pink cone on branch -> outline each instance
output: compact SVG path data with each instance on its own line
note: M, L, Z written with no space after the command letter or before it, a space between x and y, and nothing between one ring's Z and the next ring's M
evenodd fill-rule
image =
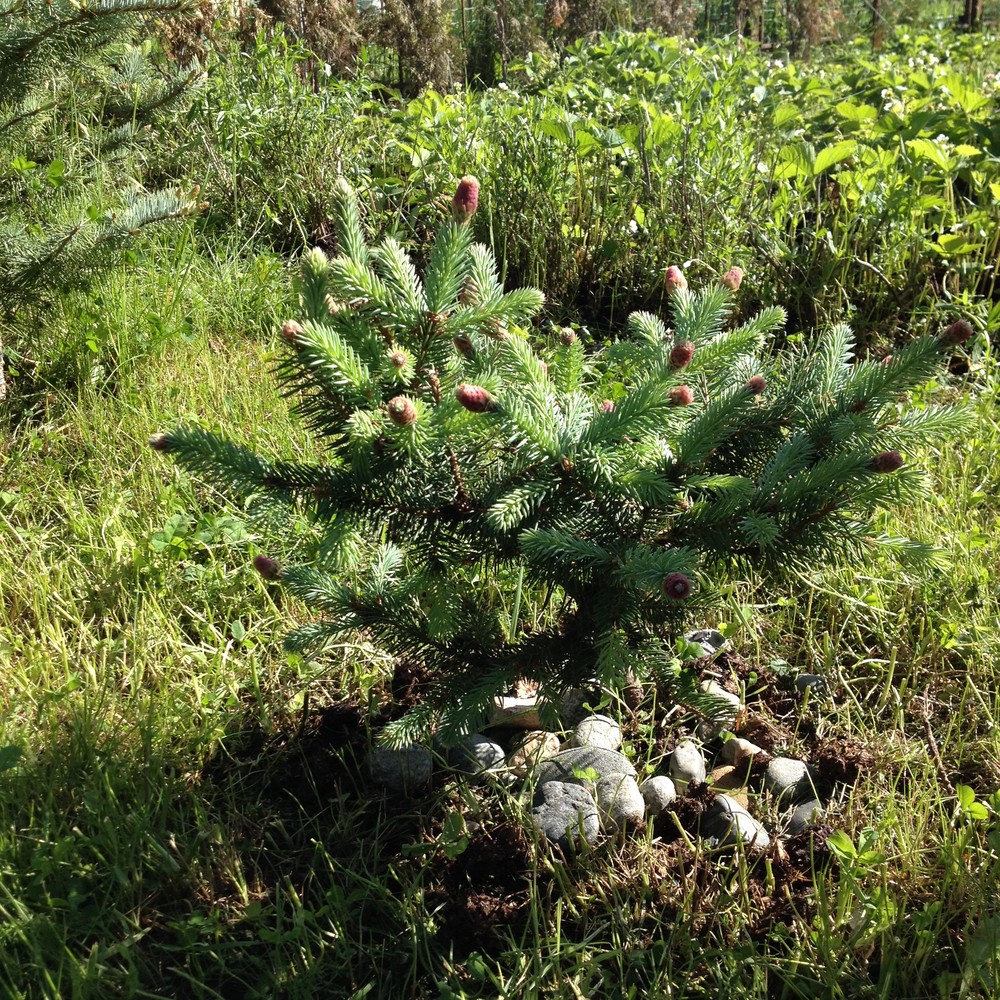
M952 346L958 346L963 344L972 337L974 330L970 322L965 319L959 319L952 323L941 331L940 339L944 344Z
M896 471L902 467L904 463L902 457L898 451L883 451L870 459L869 466L872 471L877 473L886 474Z
M690 580L685 574L678 572L667 574L662 583L662 589L665 596L674 600L682 600L688 597L692 590L692 585Z
M276 581L281 578L282 572L280 564L274 559L262 554L260 554L254 557L253 564L256 571L260 574L262 578L270 582Z
M168 452L171 448L171 443L167 434L163 433L158 433L151 436L148 442L150 447L155 450L162 452Z
M744 275L743 270L737 266L733 266L720 279L720 284L735 293L740 288Z
M765 391L766 385L766 381L764 377L760 375L755 375L750 378L746 384L746 387L749 392L754 395L759 395Z
M479 181L473 176L467 175L462 177L452 201L452 215L455 222L459 224L464 224L470 221L477 209L479 196Z
M614 412L616 409L615 403L611 400L604 400L601 404L600 409L605 413Z
M388 414L391 420L396 424L400 426L407 426L413 424L417 419L417 412L412 400L404 396L397 396L390 400L387 405Z
M304 331L300 324L293 320L286 320L282 326L281 333L283 339L290 344L295 345Z
M669 395L670 402L672 406L686 406L691 404L694 398L693 393L689 386L685 385L681 385L670 390Z
M456 389L456 398L463 407L473 413L483 413L495 409L496 404L489 392L483 387L462 382Z
M674 345L670 352L669 359L670 367L675 370L683 369L691 363L694 353L694 345L689 341L680 341Z
M577 339L577 335L571 327L566 326L560 329L559 338L561 344L568 347L573 345Z
M665 276L665 285L667 293L672 294L688 288L688 282L681 269L675 265L671 265L666 269Z
M404 351L401 350L395 351L390 355L390 362L395 369L402 369L409 363L409 355Z

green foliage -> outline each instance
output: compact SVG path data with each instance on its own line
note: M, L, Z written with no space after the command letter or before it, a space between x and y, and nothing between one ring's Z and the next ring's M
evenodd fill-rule
M142 187L132 153L145 132L182 98L197 74L191 72L160 74L150 67L150 45L131 44L150 16L175 17L186 9L183 0L157 0L139 3L122 0L82 6L69 0L17 0L0 7L0 161L5 165L0 178L0 309L6 322L34 320L56 292L90 283L99 274L121 261L139 233L151 225L184 217L195 207L195 197L180 191L149 192ZM42 344L26 330L21 350L42 353Z
M828 51L812 64L797 63L724 42L702 46L652 33L615 35L572 45L559 65L529 63L529 80L520 89L424 96L408 105L399 124L404 138L387 144L387 168L401 190L412 188L411 212L422 210L425 190L436 195L457 171L471 170L487 181L490 195L476 222L478 234L490 236L508 281L536 283L550 300L601 326L659 301L659 278L666 259L695 261L703 276L722 259L767 262L749 293L759 303L784 302L793 332L848 317L862 342L894 339L898 329L926 323L927 312L948 311L948 302L980 302L985 315L994 296L999 227L997 87L982 70L996 61L996 39L943 32L931 37L901 32L875 57L863 41Z
M739 272L697 294L682 286L670 296L671 329L651 313L633 316L630 337L580 360L581 347L567 336L557 346L534 345L521 325L543 305L532 288L503 292L490 251L472 244L468 224L441 225L423 279L397 240L367 247L355 197L343 182L335 200L342 253L331 260L315 249L303 258L303 324L289 320L282 332L291 349L279 368L284 390L328 450L326 465L267 460L203 428L186 426L153 439L152 445L229 492L266 496L303 511L327 532L320 566L286 568L281 576L291 592L324 615L291 635L288 647L303 653L348 632L363 630L395 655L419 661L432 677L427 706L393 726L391 736L402 742L435 721L447 739L476 722L497 695L519 675L535 678L548 693L591 676L615 685L630 672L641 675L673 640L683 609L711 604L714 589L734 567L771 572L862 549L875 538L871 512L918 497L923 477L896 453L900 395L929 381L948 346L933 336L914 341L885 363L853 360L849 330L840 324L803 349L770 359L763 346L784 320L783 310L771 308L741 323L730 318ZM560 595L560 609L530 635L510 634L496 591L520 577ZM906 423L907 442L955 431L960 412ZM367 551L360 567L345 564L343 554ZM616 401L601 399L610 384L621 388Z

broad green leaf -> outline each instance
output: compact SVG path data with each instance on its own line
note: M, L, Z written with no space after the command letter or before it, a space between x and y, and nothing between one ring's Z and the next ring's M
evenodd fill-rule
M539 131L568 145L574 144L574 136L571 123L564 118L546 117L537 122L537 127Z
M836 108L837 113L844 119L851 122L861 122L875 119L878 115L877 109L867 104L856 104L852 101L846 101L839 103Z
M953 166L953 162L941 145L941 144L933 140L922 138L908 140L906 144L915 158L919 160L926 160L932 162L945 172L949 172Z
M939 85L946 89L953 102L966 112L972 112L981 108L990 102L991 97L969 87L962 77L952 74L939 81Z
M792 103L785 102L779 105L775 108L773 116L774 125L780 127L789 123L802 120L802 113L798 106Z
M837 855L843 859L852 859L858 854L855 846L848 835L843 831L838 830L829 835L827 839L827 844Z
M940 249L944 254L955 255L968 253L978 248L978 244L969 243L964 235L960 234L946 234L938 238L938 245Z
M818 175L831 166L852 156L857 148L857 142L853 140L841 140L824 148L817 153L813 167L814 174Z

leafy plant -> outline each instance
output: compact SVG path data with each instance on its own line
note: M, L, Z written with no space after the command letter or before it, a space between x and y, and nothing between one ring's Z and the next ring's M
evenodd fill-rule
M651 312L631 315L628 337L591 356L571 330L560 333L557 343L535 347L521 324L540 309L543 297L534 289L503 290L491 251L472 242L468 223L478 204L478 182L464 177L453 202L454 220L440 227L422 280L403 246L391 238L369 248L354 194L344 183L337 190L338 257L312 250L303 258L302 320L282 327L290 352L280 368L284 390L331 453L328 465L267 460L203 428L189 425L151 439L154 447L226 489L307 510L324 531L316 566L284 566L260 556L256 567L324 614L288 636L290 650L309 651L349 631L364 630L395 655L418 660L431 676L428 699L391 727L389 738L404 743L436 726L446 740L478 722L496 696L521 676L535 678L549 695L568 682L594 677L611 686L673 658L673 642L684 610L707 607L732 567L749 566L772 572L877 542L871 513L918 496L923 478L897 451L957 430L965 416L956 407L900 412L899 394L925 383L940 367L942 354L973 334L966 321L911 343L885 362L853 361L849 328L838 324L807 348L772 360L763 348L785 318L774 306L735 326L728 320L743 274L737 267L697 294L677 266L666 271L672 328ZM524 579L553 602L546 620L528 635L510 620L505 592L520 591ZM926 548L898 539L880 539L900 554L926 554Z

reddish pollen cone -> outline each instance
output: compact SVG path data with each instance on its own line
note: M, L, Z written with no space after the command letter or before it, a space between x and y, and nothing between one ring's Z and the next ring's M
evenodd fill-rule
M397 396L390 400L387 405L388 414L391 420L396 424L400 426L407 426L413 424L417 419L417 412L413 402L405 396Z
M456 388L456 398L463 407L473 413L483 413L495 409L496 404L492 397L486 389L480 386L463 383Z
M676 387L670 391L669 396L670 402L672 406L686 406L691 404L694 398L693 393L689 386L685 385L681 385Z
M162 452L166 452L170 450L171 446L170 440L167 434L162 433L158 433L150 437L149 442L149 446L155 450Z
M452 202L452 215L455 222L461 225L469 222L477 210L479 197L479 181L473 176L462 176Z
M615 403L611 400L604 400L601 405L601 411L607 413L616 411Z
M742 268L734 266L727 271L720 279L720 284L733 292L739 291L744 275Z
M765 391L766 387L766 381L764 377L760 375L754 375L747 382L746 387L752 395L759 395Z
M963 344L972 337L974 330L970 322L965 319L959 319L943 329L940 335L941 342L951 346L958 346Z
M902 457L898 451L884 451L872 457L869 464L872 471L878 473L887 474L896 471L902 467L904 463Z
M688 282L681 269L675 265L671 265L666 269L665 276L665 285L667 293L672 294L688 288Z
M297 343L301 335L304 331L300 324L293 320L288 320L283 325L281 331L282 338L288 343L293 345Z
M694 353L694 345L688 341L682 341L675 344L671 350L669 357L670 367L676 370L685 368L691 363Z
M254 568L265 580L273 582L277 580L281 577L282 573L280 565L277 561L265 555L261 554L255 557L253 561Z
M665 596L674 600L682 600L688 597L692 590L692 585L690 579L683 573L675 572L667 575L663 580L662 587Z
M405 367L409 361L409 358L406 352L402 351L395 351L390 356L390 361L393 367L397 369L401 369Z

